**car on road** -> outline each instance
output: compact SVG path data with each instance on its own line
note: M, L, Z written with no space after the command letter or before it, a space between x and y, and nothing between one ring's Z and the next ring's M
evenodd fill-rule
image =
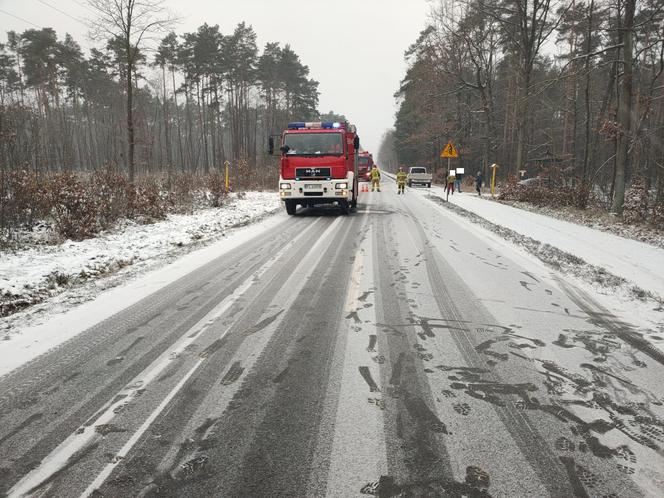
M416 184L423 185L427 187L431 187L432 178L432 174L428 173L425 167L410 167L408 172L407 183L409 187L411 187Z

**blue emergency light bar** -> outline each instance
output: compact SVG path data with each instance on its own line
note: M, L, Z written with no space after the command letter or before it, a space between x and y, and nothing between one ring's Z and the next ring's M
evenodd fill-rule
M288 124L288 129L346 129L346 122L292 122Z

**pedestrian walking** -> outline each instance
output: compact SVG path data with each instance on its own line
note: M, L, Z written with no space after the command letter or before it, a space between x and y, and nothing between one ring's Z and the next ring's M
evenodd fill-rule
M475 187L477 192L480 197L481 195L481 191L483 183L483 177L481 171L477 171L477 173L475 179Z
M407 174L403 169L403 167L399 167L399 169L396 175L396 180L397 184L398 194L405 194L405 187L407 179Z
M380 172L378 169L376 164L374 164L371 170L371 172L372 192L376 190L376 188L379 193L380 191Z

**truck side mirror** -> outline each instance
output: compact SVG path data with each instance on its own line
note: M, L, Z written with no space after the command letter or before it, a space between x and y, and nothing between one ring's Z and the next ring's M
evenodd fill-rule
M273 155L274 151L274 141L273 137L269 137L268 146L268 153L269 155Z
M358 151L360 146L360 141L359 136L356 135L354 138L354 140L353 145L355 150Z

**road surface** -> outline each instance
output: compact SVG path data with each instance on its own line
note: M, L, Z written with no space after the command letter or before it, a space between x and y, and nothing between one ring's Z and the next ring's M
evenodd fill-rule
M324 496L617 497L662 496L664 488L664 361L661 353L592 297L507 243L434 205L420 189L397 197L395 185L387 179L382 193L363 193L357 213L345 217L327 209L305 209L283 221L232 252L205 265L0 379L0 494L11 496L217 496L221 497Z

